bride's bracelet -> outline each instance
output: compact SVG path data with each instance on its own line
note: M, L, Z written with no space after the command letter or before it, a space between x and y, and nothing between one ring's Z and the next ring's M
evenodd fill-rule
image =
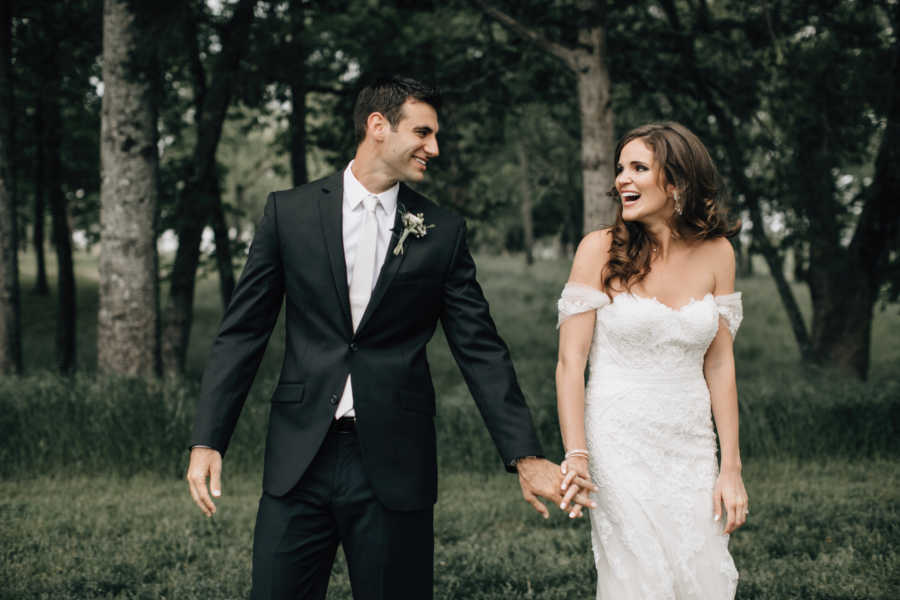
M565 452L565 460L573 456L580 456L585 458L589 458L589 452L585 449L573 449Z

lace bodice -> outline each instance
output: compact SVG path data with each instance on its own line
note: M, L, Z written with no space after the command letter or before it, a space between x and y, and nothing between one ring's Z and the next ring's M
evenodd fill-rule
M567 283L558 302L558 327L571 316L592 310L597 310L595 341L592 345L591 363L601 360L632 368L656 367L671 370L692 366L700 366L706 350L718 331L720 319L724 321L732 337L736 336L743 315L740 292L716 296L708 294L676 309L660 302L655 298L648 298L628 293L620 293L611 300L608 295L592 287L575 283Z

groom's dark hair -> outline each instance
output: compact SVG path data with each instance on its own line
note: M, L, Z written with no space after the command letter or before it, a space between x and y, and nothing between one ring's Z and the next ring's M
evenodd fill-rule
M396 76L381 76L374 79L362 88L357 97L353 114L355 132L357 144L361 143L365 137L366 131L366 124L368 116L374 112L382 113L394 130L403 116L403 104L410 98L429 104L438 112L441 102L440 96L437 88L411 78Z

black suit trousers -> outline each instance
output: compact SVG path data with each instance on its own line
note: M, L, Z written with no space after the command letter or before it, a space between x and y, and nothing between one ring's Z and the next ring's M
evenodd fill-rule
M253 549L252 600L324 599L337 547L341 543L347 560L354 600L431 600L433 591L433 508L415 511L392 511L385 508L376 498L363 469L359 440L355 431L343 432L329 431L319 451L297 485L285 496L277 497L264 493L259 504Z

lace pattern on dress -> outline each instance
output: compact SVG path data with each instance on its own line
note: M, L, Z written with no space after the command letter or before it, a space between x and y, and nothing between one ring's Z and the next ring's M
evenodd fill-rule
M735 292L730 294L715 296L714 298L720 317L724 318L733 339L734 339L741 323L743 318L743 312L741 296L741 292Z
M557 303L558 309L558 318L557 329L566 320L571 317L588 311L602 308L610 303L610 299L608 295L590 286L576 283L567 283L564 287L560 298Z

